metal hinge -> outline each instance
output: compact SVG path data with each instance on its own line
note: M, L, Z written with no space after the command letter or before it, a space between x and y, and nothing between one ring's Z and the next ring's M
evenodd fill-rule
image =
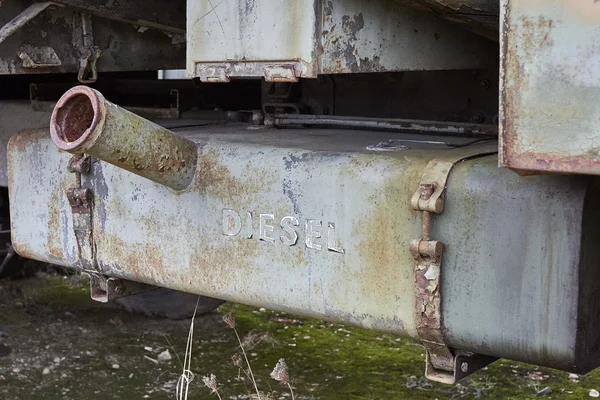
M442 259L445 245L440 241L431 239L432 213L441 213L444 208L444 196L447 178L453 166L464 157L450 161L438 160L431 160L425 169L418 189L411 199L411 205L413 209L422 213L422 237L411 241L410 250L416 261L415 272L415 282L416 296L415 309L416 325L418 336L426 350L426 378L448 384L452 384L494 361L497 358L452 349L446 344L442 330L441 297Z

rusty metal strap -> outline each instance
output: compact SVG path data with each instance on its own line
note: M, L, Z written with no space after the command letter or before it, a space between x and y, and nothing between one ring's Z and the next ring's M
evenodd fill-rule
M67 190L67 195L71 208L73 220L73 228L77 244L77 249L79 261L82 270L96 270L96 263L95 246L93 236L92 210L93 202L93 195L91 189L87 188L82 188L82 175L89 173L91 166L91 156L78 154L73 156L70 160L67 168L69 172L75 174L75 185Z
M422 237L411 241L410 248L412 254L416 261L415 270L415 287L416 291L415 308L416 327L418 335L427 352L427 365L426 374L429 379L448 382L448 374L454 375L456 368L456 354L446 345L442 331L441 306L441 295L440 288L442 273L442 259L444 246L442 242L430 239L431 225L431 213L441 213L444 208L444 195L448 177L453 167L458 163L467 159L488 155L496 152L496 148L484 145L465 148L455 152L445 159L435 159L430 161L423 172L419 186L411 200L411 205L414 210L422 212L423 228Z

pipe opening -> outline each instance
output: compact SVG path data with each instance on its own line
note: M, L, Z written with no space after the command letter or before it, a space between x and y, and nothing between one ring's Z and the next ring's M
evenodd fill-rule
M56 122L60 139L66 142L75 142L90 128L91 128L95 113L90 98L84 94L76 94L68 99L56 112Z

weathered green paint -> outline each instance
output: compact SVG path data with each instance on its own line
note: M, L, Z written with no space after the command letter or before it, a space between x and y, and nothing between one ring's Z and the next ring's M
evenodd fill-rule
M424 139L419 135L340 130L276 129L248 130L246 125L236 124L183 129L180 134L198 145L198 162L193 183L180 193L97 159L81 184L94 192L92 215L95 260L85 260L105 274L257 306L263 306L416 338L414 262L409 243L422 235L421 215L411 207L411 197L418 188L423 170L431 159L457 159L495 149L496 142L475 151L472 147L452 148L434 143L406 142L410 150L391 152L367 151L366 147L390 139ZM522 181L510 171L496 168L496 156L487 156L478 161L460 162L449 175L444 213L433 217L432 240L442 240L448 252L443 257L441 282L443 335L450 347L495 356L509 355L514 358L574 370L586 370L595 365L594 353L578 351L594 324L578 325L572 322L596 318L595 306L582 307L576 294L591 290L599 280L588 279L598 250L594 243L581 241L583 219L599 219L582 205L596 198L588 191L593 178L535 177ZM78 268L78 254L65 189L72 186L75 178L65 170L70 155L57 151L44 131L20 133L8 145L14 246L22 255ZM454 139L426 136L427 140L464 143L472 139ZM299 238L291 244L290 224L294 217L300 226L292 226ZM252 213L252 230L246 222L247 211Z

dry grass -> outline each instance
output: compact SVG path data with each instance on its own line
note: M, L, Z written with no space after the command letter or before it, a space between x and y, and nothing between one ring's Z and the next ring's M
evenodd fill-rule
M253 385L255 393L249 397L259 400L273 400L273 394L260 391L246 352L261 344L267 343L274 345L276 341L271 334L262 332L254 331L249 332L242 340L236 327L235 313L231 312L222 317L223 321L233 330L241 351L241 356L238 352L231 357L232 364L237 367L239 372L243 372ZM189 391L190 382L195 378L191 368L192 348L195 312L191 322L187 340L185 357L183 365L183 372L180 377L177 384L176 395L177 400L187 400ZM294 392L289 380L289 374L287 365L284 359L280 359L270 375L273 379L288 387L291 395L291 399L295 400ZM217 396L219 400L222 400L220 389L217 378L213 373L202 378L203 383L211 392Z
M257 346L261 344L269 344L274 346L278 343L273 336L273 335L267 332L261 332L253 330L246 335L242 341L241 345L247 352L253 349Z

